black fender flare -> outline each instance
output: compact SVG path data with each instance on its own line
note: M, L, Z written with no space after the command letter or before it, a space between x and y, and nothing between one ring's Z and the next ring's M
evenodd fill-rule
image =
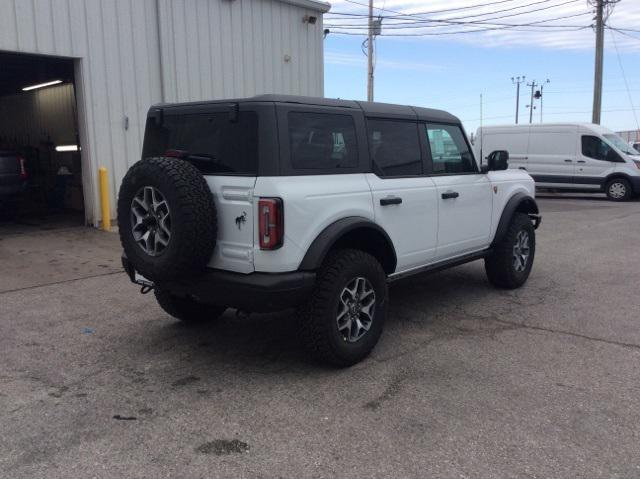
M634 185L634 181L628 174L621 172L613 172L606 176L601 183L600 187L604 191L606 190L606 186L611 180L619 178L627 180L632 186L632 190Z
M498 224L494 238L491 245L492 247L499 243L506 233L512 218L516 211L522 211L530 215L534 215L536 219L536 227L539 225L540 221L538 205L533 197L522 192L518 192L511 197L507 202L504 208Z
M384 229L369 219L362 217L355 216L340 219L329 225L317 236L308 249L298 269L304 271L316 270L320 267L326 256L333 246L343 237L350 232L362 228L374 231L383 237L387 247L392 255L392 259L386 268L388 274L394 271L397 263L397 258L394 246L392 240Z

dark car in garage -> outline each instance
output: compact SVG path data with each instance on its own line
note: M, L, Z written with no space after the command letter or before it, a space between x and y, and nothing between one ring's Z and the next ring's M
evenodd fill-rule
M0 207L8 203L14 202L22 197L26 190L27 184L27 177L26 162L23 156L14 151L0 151Z

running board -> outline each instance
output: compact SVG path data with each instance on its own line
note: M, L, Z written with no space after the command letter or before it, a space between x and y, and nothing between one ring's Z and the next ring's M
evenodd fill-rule
M421 274L431 273L457 266L480 259L484 258L492 253L493 249L487 249L481 251L468 254L451 259L446 260L408 271L392 274L387 277L387 282L390 283L411 276Z

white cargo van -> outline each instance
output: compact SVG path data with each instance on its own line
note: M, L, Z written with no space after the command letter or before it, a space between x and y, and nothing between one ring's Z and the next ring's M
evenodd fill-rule
M614 132L599 125L573 123L575 124L536 124L482 127L478 129L474 144L477 158L483 158L490 152L497 150L507 150L509 154L509 167L525 170L534 178L537 187L592 191L604 191L610 199L617 201L626 200L640 193L640 153L631 147Z

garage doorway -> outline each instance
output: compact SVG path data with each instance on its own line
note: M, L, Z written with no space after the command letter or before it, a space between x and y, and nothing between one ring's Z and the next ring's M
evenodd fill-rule
M0 52L0 226L3 230L12 229L52 229L85 224L81 150L79 137L75 79L73 59L5 52Z

